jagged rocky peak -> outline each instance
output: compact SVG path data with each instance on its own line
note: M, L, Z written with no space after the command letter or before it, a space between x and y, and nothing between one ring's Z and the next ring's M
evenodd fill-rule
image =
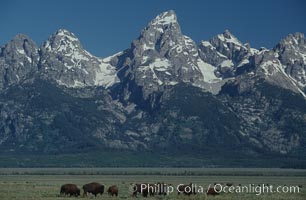
M41 58L42 56L41 63L43 65L49 65L45 69L53 68L57 68L62 65L68 70L78 68L86 67L87 61L92 60L93 56L85 50L83 49L79 40L74 34L67 30L63 29L59 29L58 31L50 36L46 42L44 42L41 48Z
M150 22L148 24L145 29L143 29L138 39L134 41L132 45L137 49L136 54L141 54L146 51L154 50L162 54L166 54L166 49L169 47L166 41L172 41L170 45L175 45L177 41L182 35L180 27L178 23L176 15L174 11L168 11L159 15Z
M201 59L205 62L210 64L216 67L220 65L223 61L228 60L229 58L221 53L217 50L216 46L213 46L211 42L210 44L210 41L201 41L201 42L198 46L199 55Z
M170 10L165 12L164 12L159 15L150 22L149 25L155 25L160 26L158 25L167 26L173 24L178 24L176 13L172 10Z
M58 84L67 86L68 87L81 87L98 85L108 87L115 83L117 79L115 68L107 61L94 56L84 49L81 44L79 39L71 32L65 29L61 29L49 37L49 39L41 46L41 59L40 66L42 70L42 73L45 78L55 80Z
M291 79L293 79L298 86L302 89L303 91L306 86L306 40L304 34L300 33L296 33L294 34L290 34L282 40L281 40L279 44L275 46L276 47L272 50L276 57L280 60L283 70L289 75Z
M234 52L237 51L243 51L245 52L249 49L243 45L229 30L225 30L223 33L216 36L210 40L210 42L219 52L223 54L229 58L231 58L234 56Z
M296 62L302 64L306 63L306 41L305 37L303 33L297 33L293 34L290 34L278 43L273 50L277 53L278 53L281 60L284 64L293 64Z
M231 42L236 44L238 45L242 45L242 44L238 39L238 38L231 33L227 28L223 33L224 34L222 34L227 42Z
M303 33L297 33L293 34L290 34L278 43L273 50L278 54L281 61L285 64L295 64L293 63L297 62L300 64L305 64L306 62L306 41L305 37Z
M66 58L70 58L74 64L79 61L88 61L94 59L96 59L96 57L92 55L82 47L80 40L71 32L65 29L59 29L58 31L50 36L46 42L44 42L41 48L42 54L54 54L62 56L65 56Z
M237 71L238 68L243 67L245 68L249 66L251 61L251 56L255 55L258 50L251 48L249 43L244 44L228 30L226 30L221 34L219 34L208 41L202 41L199 45L199 56L204 62L208 63L217 68L217 71L214 73L219 77L225 78L232 77L236 76L237 73L242 73L239 70Z
M233 43L237 45L242 45L242 43L227 29L222 33L224 34L219 34L217 37L223 41L230 42L228 43Z
M73 39L71 40L79 40L77 38L73 33L66 29L60 29L54 34L57 36L72 37Z
M247 43L243 44L241 41L228 30L225 30L223 34L220 34L211 40L211 43L214 44L218 51L233 61L234 64L237 65L241 64L240 62L246 59L250 56L251 56L255 55L258 50L253 48L252 49L249 43Z
M28 75L33 73L37 71L37 64L39 60L38 48L34 42L27 36L22 34L18 34L2 48L0 56L0 89L7 86L18 82L23 79Z
M196 82L197 80L204 79L197 65L198 55L197 47L194 41L190 38L182 34L176 15L174 11L168 11L159 15L149 22L145 29L142 30L140 36L135 40L133 42L123 62L123 66L128 66L128 69L123 78L128 78L134 80L139 87L140 85L143 89L144 96L146 96L152 92L158 90L159 86L172 84L172 85L182 81L185 82Z
M180 56L180 65L185 60L191 62L195 62L196 59L191 57L197 57L197 49L196 45L192 39L187 36L183 35L181 31L180 26L177 20L177 17L174 11L170 10L159 15L149 23L145 29L143 29L139 38L133 42L135 48L134 55L147 55L155 57L155 56L164 57L178 64L177 60ZM154 51L155 53L151 52Z
M143 34L148 31L151 32L153 31L158 33L158 32L162 34L163 33L167 30L169 29L173 31L175 30L177 32L181 32L179 23L178 22L176 14L173 10L168 11L164 12L157 16L147 24L146 28L142 31L142 35Z
M242 43L227 29L221 34L219 34L211 40L211 43L217 43L217 41L224 43L229 43L230 45L230 43L238 46L242 46Z
M298 33L290 34L282 40L281 41L277 46L277 47L281 49L282 48L287 47L289 48L293 46L298 47L302 47L305 51L305 46L306 42L304 34L302 33L296 32Z
M82 49L81 43L80 42L78 38L71 32L67 30L63 29L59 29L56 33L52 34L47 41L43 44L43 48L47 51L54 51L64 53L66 54L71 53L77 49Z
M229 58L234 57L233 52L237 51L241 51L245 53L249 53L250 55L254 55L254 54L259 51L251 47L249 43L247 43L243 44L240 40L227 29L221 34L219 34L208 41L201 41L200 45L198 46L205 48L209 48L213 49L214 48L220 53L224 55Z
M28 63L36 63L38 60L38 49L34 41L30 39L27 35L21 34L17 34L12 40L7 43L3 49L2 54L2 55L7 61L14 58L21 58L25 59Z

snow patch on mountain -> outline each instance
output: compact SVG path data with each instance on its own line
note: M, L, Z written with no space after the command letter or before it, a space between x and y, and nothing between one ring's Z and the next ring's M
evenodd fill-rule
M245 59L241 61L237 67L238 68L247 64L249 64L249 60L247 59Z
M204 79L203 80L208 83L212 83L220 81L220 78L216 77L215 73L214 73L216 69L215 67L207 63L206 63L200 59L198 59L197 64L202 74Z
M233 62L230 60L226 60L224 61L219 65L222 67L229 67L229 68L234 66Z
M114 67L104 60L100 60L100 62L98 70L95 71L95 77L94 84L96 85L103 86L107 88L119 81L118 76L117 78L115 67ZM108 60L107 58L106 60Z

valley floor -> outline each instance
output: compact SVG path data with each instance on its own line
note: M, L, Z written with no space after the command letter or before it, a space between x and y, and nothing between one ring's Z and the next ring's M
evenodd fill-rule
M175 192L165 196L158 196L146 198L149 199L208 199L221 200L225 199L234 200L244 199L281 200L302 200L306 199L306 170L280 169L239 169L235 168L219 169L208 169L192 168L188 169L166 168L82 168L75 169L69 168L64 169L54 168L40 168L31 169L21 168L10 169L8 168L0 170L0 199L7 200L51 200L74 199L83 199L83 197L60 197L59 191L62 184L69 183L74 183L80 188L87 183L95 181L104 184L107 188L112 185L117 185L119 188L119 197L110 197L105 193L101 196L98 195L96 199L135 199L137 198L131 196L130 183L151 183L164 182L176 186L180 184L187 184L192 183L207 188L210 184L219 183L233 183L234 186L254 184L256 186L259 184L268 184L274 187L281 186L283 187L296 186L301 186L299 193L273 193L257 195L253 192L249 193L235 193L227 194L223 193L214 197L202 193L188 197L183 195L179 195ZM88 200L94 197L89 195ZM138 194L138 199L143 199Z

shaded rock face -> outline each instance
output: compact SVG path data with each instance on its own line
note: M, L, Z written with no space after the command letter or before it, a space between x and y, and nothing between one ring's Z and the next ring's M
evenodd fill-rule
M275 48L271 50L263 49L256 54L255 57L256 74L257 74L271 83L280 87L288 89L294 92L299 93L306 98L305 92L304 94L305 88L305 39L304 35L300 33L296 33L295 35L290 35L279 43Z
M284 67L284 71L291 77L296 81L299 86L304 87L306 86L306 73L305 75L306 67L306 40L303 33L297 33L295 34L291 34L281 41L274 49L274 51L278 57L280 61Z
M228 30L207 41L202 41L197 45L190 37L183 35L175 11L167 11L159 15L148 24L126 50L106 58L99 58L86 51L74 34L64 29L60 29L38 48L33 41L24 35L18 35L0 49L0 149L24 150L29 151L61 152L70 149L77 151L99 148L135 150L188 149L197 152L204 152L223 146L219 151L225 153L233 149L244 149L247 155L259 155L261 151L275 152L281 154L287 154L304 151L306 123L305 90L305 62L306 48L304 35L300 33L289 35L271 50L265 49L256 50L241 42Z
M38 49L35 43L28 37L24 35L20 34L16 36L1 49L0 60L0 88L4 89L3 88L15 83L17 83L25 78L29 75L35 73L37 70L37 65L39 60L39 56Z

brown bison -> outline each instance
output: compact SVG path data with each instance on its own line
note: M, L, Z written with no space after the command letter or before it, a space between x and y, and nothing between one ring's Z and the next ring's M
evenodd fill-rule
M156 185L157 189L156 194L161 195L165 195L163 196L167 195L167 188L168 184L161 182L163 183L157 183Z
M154 196L154 184L142 183L140 184L131 184L133 191L133 192L132 196L137 197L138 192L139 193L142 194L143 197L148 197L148 195L153 196Z
M206 193L208 195L213 195L211 196L219 195L219 191L216 191L214 187L210 187L210 189L209 187Z
M133 193L132 194L133 197L137 197L137 194L140 193L141 193L141 185L136 183L136 184L131 183L130 185L130 189L131 188Z
M109 195L113 196L115 196L113 195L118 196L118 191L119 191L117 186L115 185L113 185L109 187L107 191Z
M60 194L62 195L65 194L63 195L67 195L69 194L71 196L80 196L80 189L74 184L65 184L61 186Z
M87 196L88 193L92 193L96 198L97 194L101 194L101 196L104 192L104 185L98 184L100 183L93 182L91 183L85 184L83 187L84 194L83 195L83 196Z

